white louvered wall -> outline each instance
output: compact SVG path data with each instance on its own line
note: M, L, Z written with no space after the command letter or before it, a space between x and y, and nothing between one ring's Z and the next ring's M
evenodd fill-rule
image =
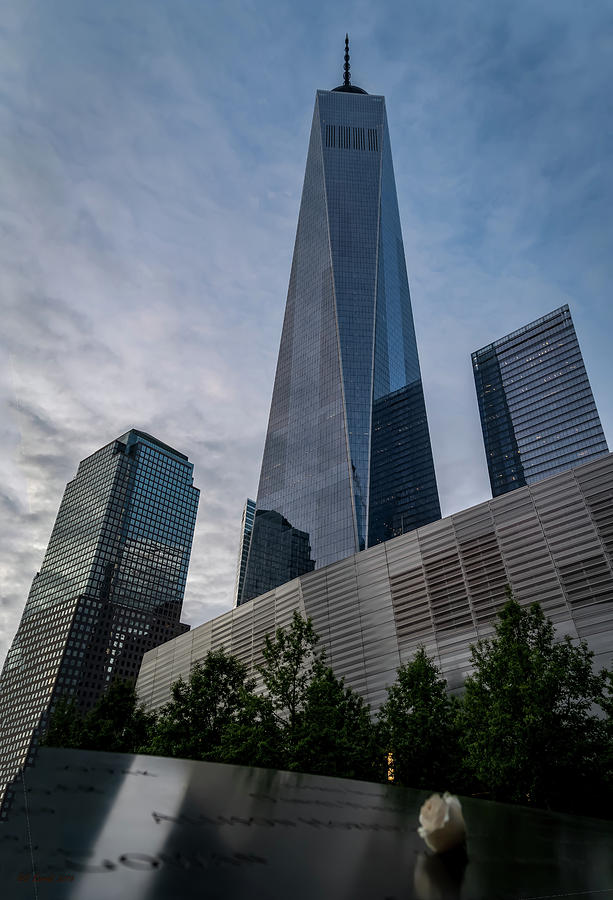
M385 699L387 686L394 682L397 668L422 644L439 665L452 691L459 690L470 667L470 644L492 633L492 620L505 599L504 586L509 582L522 605L538 600L560 634L585 639L596 654L595 668L613 665L613 454L580 467L496 498L299 578L214 619L145 654L137 683L138 695L148 709L156 709L169 699L172 681L187 676L192 663L203 658L209 649L222 646L252 667L262 660L261 651L265 635L290 622L294 609L312 618L331 666L376 709Z

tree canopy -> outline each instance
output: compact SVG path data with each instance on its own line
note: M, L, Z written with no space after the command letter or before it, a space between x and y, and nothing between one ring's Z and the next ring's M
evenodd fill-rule
M344 681L337 679L332 669L325 664L325 654L317 649L318 638L311 621L294 612L291 624L285 629L277 628L274 635L266 637L263 653L264 661L258 668L277 723L280 754L284 767L293 770L357 778L372 778L376 768L377 746L369 707L358 694L344 685Z
M170 701L155 715L138 706L133 684L113 682L92 711L83 717L70 699L59 700L44 742L56 746L147 753L373 780L386 780L390 753L396 783L418 788L474 793L497 799L610 817L613 806L613 672L593 672L593 655L583 641L555 640L554 628L538 604L521 608L510 592L494 623L494 635L471 647L472 670L462 697L449 697L445 679L422 646L397 672L395 683L389 686L387 699L374 719L364 699L337 677L319 647L312 621L294 613L291 623L266 637L257 673L260 687L240 660L218 648L193 667L188 678L174 683Z
M397 783L417 788L448 788L450 776L457 766L457 739L454 727L454 705L447 692L447 683L424 648L420 647L411 660L398 669L396 681L388 690L388 699L379 712L379 720L382 742L391 754L394 778Z
M139 706L133 683L117 679L113 681L88 713L83 716L72 698L61 697L58 701L43 741L45 745L59 747L104 750L118 752L138 752L145 741L156 717Z
M462 745L467 765L494 799L583 811L595 811L593 790L608 790L602 762L610 751L610 734L604 714L608 711L606 689L610 674L593 672L593 654L584 642L575 643L567 635L562 642L555 642L553 623L545 617L539 603L522 608L509 591L508 600L499 612L494 626L495 637L478 642L472 649L473 674L466 679L461 712Z
M297 770L319 774L370 780L377 780L383 766L384 753L378 742L377 731L371 718L370 709L361 696L344 684L344 679L338 679L331 668L318 659L314 667L313 675L305 691L303 707L298 717L291 767Z
M311 620L304 618L295 610L290 626L286 628L277 628L273 636L266 635L263 651L264 662L257 667L280 724L286 732L288 745L292 743L298 716L303 709L309 684L314 675L317 661L322 659L323 654L317 653L315 648L319 638L315 631Z
M174 683L171 690L172 698L162 709L152 730L145 750L154 754L204 760L222 760L226 757L222 747L226 730L237 723L247 704L248 698L253 694L253 680L247 678L247 667L235 657L226 653L223 648L209 651L203 661L195 664L192 668L187 682L181 679Z

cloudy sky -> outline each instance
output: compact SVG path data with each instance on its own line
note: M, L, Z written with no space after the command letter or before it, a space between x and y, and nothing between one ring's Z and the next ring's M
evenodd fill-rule
M613 198L613 8L609 0L458 0L390 0L297 4L272 0L5 0L0 27L0 338L2 342L0 414L0 665L16 629L32 578L41 562L63 491L81 459L134 425L189 454L202 493L184 612L185 620L196 625L231 607L241 507L256 492L297 218L315 90L340 83L344 33L351 32L353 82L386 98L413 305L443 513L448 514L488 498L489 490L470 364L470 352L558 306L569 302L608 441L613 442L612 364Z

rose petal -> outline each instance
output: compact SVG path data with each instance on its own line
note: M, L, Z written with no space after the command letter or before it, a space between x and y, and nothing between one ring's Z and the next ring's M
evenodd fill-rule
M418 833L425 841L430 849L438 853L445 852L460 844L465 840L466 830L459 799L446 791L442 798L438 795L432 795L422 807L419 818L420 822Z
M420 811L419 818L420 824L428 831L434 830L443 826L447 816L447 805L444 799L438 794L432 794L423 805Z

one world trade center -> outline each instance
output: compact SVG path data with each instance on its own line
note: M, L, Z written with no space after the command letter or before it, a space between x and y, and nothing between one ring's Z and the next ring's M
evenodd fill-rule
M333 90L317 92L283 326L248 561L239 604L305 573L441 518L412 314L384 100L350 83L348 44L346 39L344 83Z

